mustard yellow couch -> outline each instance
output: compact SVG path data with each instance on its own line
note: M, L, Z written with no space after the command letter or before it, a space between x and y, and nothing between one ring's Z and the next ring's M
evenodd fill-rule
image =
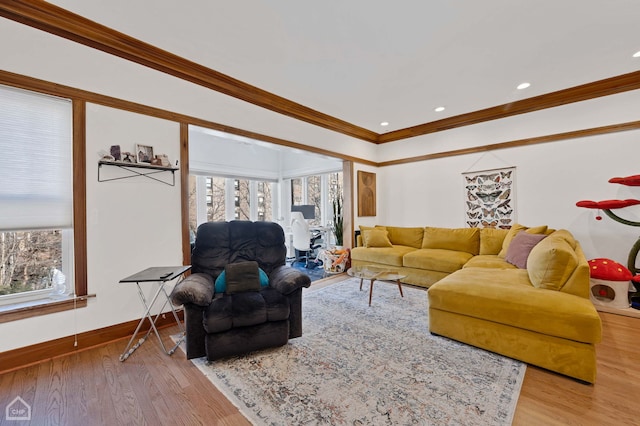
M601 341L601 320L589 298L589 267L580 245L567 230L552 231L545 226L532 228L516 225L510 230L463 228L362 227L357 247L351 253L353 266L372 265L382 266L397 270L407 275L403 282L428 288L430 332L516 359L593 384L596 376L596 359L595 344ZM548 235L533 247L526 258L526 269L517 267L506 260L510 245L519 232Z

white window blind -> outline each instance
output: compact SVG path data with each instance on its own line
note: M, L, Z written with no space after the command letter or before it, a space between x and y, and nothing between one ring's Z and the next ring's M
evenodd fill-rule
M70 100L36 93L4 86L0 86L0 231L14 230L68 228L72 227L72 105Z

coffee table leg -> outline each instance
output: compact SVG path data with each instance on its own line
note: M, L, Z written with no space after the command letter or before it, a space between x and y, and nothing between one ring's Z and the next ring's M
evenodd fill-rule
M369 302L369 306L371 306L372 299L373 287L375 279L371 279L370 282L370 289Z
M403 293L400 280L398 278L397 283L401 297L405 297L403 295Z
M360 291L362 291L363 279L362 277L360 280Z

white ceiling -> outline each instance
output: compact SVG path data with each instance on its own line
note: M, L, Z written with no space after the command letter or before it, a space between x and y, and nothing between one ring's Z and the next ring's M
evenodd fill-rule
M307 1L245 0L236 1L194 0L183 2L172 0L112 0L108 1L54 0L55 4L131 36L298 103L378 133L383 133L522 99L634 71L640 69L640 59L631 56L640 49L640 0L407 0L396 2L373 0L341 0ZM531 83L531 88L519 91L514 87L525 80ZM448 108L438 114L432 110L441 104ZM380 127L381 121L389 121L389 127Z

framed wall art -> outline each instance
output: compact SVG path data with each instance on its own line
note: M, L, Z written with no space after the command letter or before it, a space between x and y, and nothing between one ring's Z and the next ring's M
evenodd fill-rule
M515 201L515 167L504 168L463 173L463 177L465 200L465 220L467 226L481 228L494 228L509 229L516 222Z
M151 163L151 161L154 157L153 152L153 147L146 145L136 144L136 155L138 163Z
M358 181L358 217L367 216L376 216L376 174L359 170L357 173Z

